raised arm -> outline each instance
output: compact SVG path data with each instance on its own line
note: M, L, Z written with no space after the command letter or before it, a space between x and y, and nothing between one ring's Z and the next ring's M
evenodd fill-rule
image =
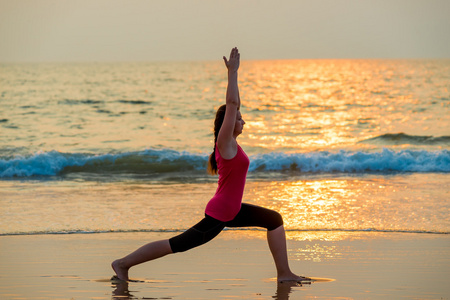
M226 159L231 159L236 155L237 151L236 137L234 135L234 131L237 113L240 107L240 101L238 85L238 71L240 63L240 55L237 48L232 48L229 59L224 56L223 58L228 71L228 82L226 94L226 110L223 123L218 135L217 143L221 156Z
M228 70L228 82L226 98L226 104L237 104L238 110L240 106L239 90L238 87L238 71L240 63L240 54L237 48L232 48L229 61L224 55L223 59Z

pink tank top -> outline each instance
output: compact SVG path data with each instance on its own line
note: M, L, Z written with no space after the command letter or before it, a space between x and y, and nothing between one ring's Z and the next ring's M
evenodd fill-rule
M249 165L249 159L241 147L237 145L238 150L236 156L231 159L226 159L222 158L216 145L215 157L217 162L219 179L218 182L218 187L214 196L208 203L205 210L206 214L218 220L225 222L232 220L237 214L240 211L247 173Z

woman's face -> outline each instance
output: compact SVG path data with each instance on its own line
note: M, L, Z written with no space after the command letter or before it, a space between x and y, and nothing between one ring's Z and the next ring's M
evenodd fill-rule
M234 130L234 134L236 137L240 134L242 133L244 124L245 124L245 122L242 118L241 113L238 109L236 116L236 120Z

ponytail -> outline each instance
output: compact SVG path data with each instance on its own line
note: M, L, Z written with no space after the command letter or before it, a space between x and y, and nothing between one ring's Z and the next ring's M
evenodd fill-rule
M226 108L226 105L221 105L223 106L220 106L216 113L216 115L214 123L214 148L212 153L210 154L208 162L207 172L212 175L216 175L218 174L218 170L217 163L215 156L217 140L219 132L224 120Z
M217 175L217 163L215 157L215 146L214 149L212 153L210 154L208 163L207 170L208 174L213 175Z

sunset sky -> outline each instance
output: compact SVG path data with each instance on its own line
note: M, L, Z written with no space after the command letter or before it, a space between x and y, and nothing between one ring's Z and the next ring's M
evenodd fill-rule
M269 0L214 1L202 0L158 0L154 1L132 0L127 1L109 0L78 0L74 1L60 0L0 0L0 62L85 61L135 61L214 60L229 52L230 47L239 46L243 59L349 58L450 58L450 0L376 0L371 1L329 0L308 1L304 0L277 1Z

